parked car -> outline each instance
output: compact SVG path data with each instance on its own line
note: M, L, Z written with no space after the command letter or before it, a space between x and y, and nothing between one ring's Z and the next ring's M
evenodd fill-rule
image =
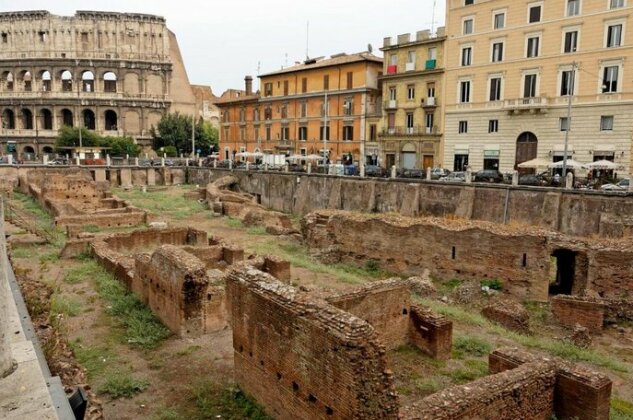
M65 159L56 159L48 161L47 165L55 166L60 165L68 165L68 161ZM4 163L6 162L1 162Z
M400 177L407 178L424 178L425 174L423 170L419 169L403 169L399 174Z
M502 173L497 170L482 170L475 173L474 178L473 177L474 182L480 182L499 183L503 182L504 178Z
M545 186L549 184L548 180L541 174L530 174L524 175L519 177L519 185L536 186Z
M439 180L440 178L448 176L450 173L450 171L444 168L433 168L431 171L431 179L434 180Z
M365 175L368 177L386 177L388 176L388 172L383 167L375 165L367 165L365 168Z
M611 183L605 184L600 187L600 190L605 191L624 191L628 190L630 182L630 180L628 179L622 179L617 183L615 184Z
M447 175L440 178L439 181L446 182L465 182L466 177L466 173L464 172L452 172Z

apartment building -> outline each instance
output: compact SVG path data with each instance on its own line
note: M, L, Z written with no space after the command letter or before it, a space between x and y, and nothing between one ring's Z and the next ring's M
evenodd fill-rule
M565 135L569 129L569 156L584 163L605 159L622 164L626 173L631 171L631 145L633 120L633 33L627 33L633 22L633 0L447 0L446 80L443 98L445 102L444 166L452 170L498 168L504 172L512 171L522 162L538 157L554 162L563 159ZM568 119L568 105L571 97L571 119Z
M327 59L323 58L311 59L297 65L259 76L261 89L256 93L252 93L252 81L247 79L245 93L221 98L217 104L223 112L220 133L220 149L226 159L241 151L260 152L270 154L328 154L330 161L345 160L351 155L354 162L372 160L371 149L365 147L367 140L376 133L380 107L379 99L378 78L382 70L382 59L366 52L354 54L338 54Z
M446 39L443 28L439 28L436 34L432 35L429 30L419 31L412 38L411 34L398 35L396 43L389 37L384 39L384 43L381 49L384 53L383 74L379 79L382 83L383 115L379 138L381 162L387 167L395 166L405 169L424 169L441 165L443 159L442 142L443 113L439 101L443 88L444 66L444 44Z

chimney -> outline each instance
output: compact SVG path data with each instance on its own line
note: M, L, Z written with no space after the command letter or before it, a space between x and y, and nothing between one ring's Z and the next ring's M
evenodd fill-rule
M249 76L247 75L244 80L245 80L245 94L248 96L252 95L253 91L252 92L253 80L252 76Z

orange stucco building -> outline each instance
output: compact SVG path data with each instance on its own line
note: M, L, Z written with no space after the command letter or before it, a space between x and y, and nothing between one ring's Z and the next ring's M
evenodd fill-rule
M252 79L247 75L245 91L230 90L217 103L222 112L220 135L220 153L223 159L233 159L234 154L243 151L253 152L257 151L267 154L323 154L324 147L331 161L338 161L351 154L355 163L371 158L372 150L366 149L365 144L375 139L377 131L375 116L380 113L381 105L378 78L382 71L382 59L369 53L339 54L326 59L312 59L300 64L260 76L260 91L252 92ZM326 117L326 96L329 110Z

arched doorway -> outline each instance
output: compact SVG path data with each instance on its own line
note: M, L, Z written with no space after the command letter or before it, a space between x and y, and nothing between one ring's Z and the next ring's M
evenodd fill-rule
M408 143L403 146L401 153L401 167L404 169L414 169L416 166L416 149L415 145L411 143Z
M118 120L116 112L111 110L107 110L109 111L106 111L104 116L105 128L106 131L115 131L119 128L117 126Z
M46 92L50 92L51 90L51 78L52 80L51 73L46 70L42 72L40 77L42 85L41 86L41 90Z
M74 126L73 119L73 112L68 109L63 109L61 113L62 115L62 119L64 127L65 126L72 127Z
M53 128L53 119L52 112L48 109L43 109L39 112L41 112L41 128L45 130L52 130Z
M82 73L82 91L87 93L94 92L94 74L90 71L86 71Z
M516 144L516 148L515 169L519 169L520 172L526 172L526 170L522 170L518 168L519 164L536 158L537 156L538 138L531 132L523 132L518 136ZM528 172L533 170L527 170Z
M33 128L33 115L31 111L31 110L24 108L26 109L22 109L21 113L22 127L20 128L27 130L32 130Z
M43 153L46 154L53 154L54 152L53 147L49 146L44 146L42 150Z
M3 128L12 130L15 129L15 116L14 112L10 109L5 109L2 115L2 126Z
M23 149L22 154L22 158L25 160L34 160L35 158L35 151L33 147L31 146L25 146Z
M65 92L72 92L73 88L73 76L71 72L67 70L63 70L60 75L60 78L62 82L62 91Z
M87 109L83 111L83 115L84 127L90 130L95 130L96 128L95 113L91 110Z
M104 85L104 92L113 93L117 92L117 77L115 73L113 72L107 72L103 75Z

